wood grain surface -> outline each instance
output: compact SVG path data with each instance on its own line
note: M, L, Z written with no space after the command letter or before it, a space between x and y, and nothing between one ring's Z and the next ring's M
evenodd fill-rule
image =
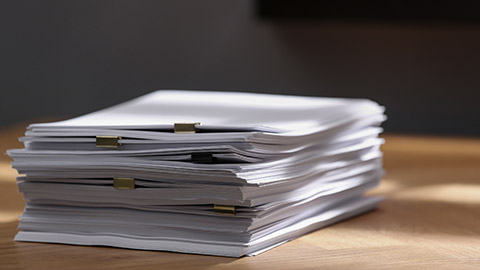
M480 269L480 139L420 137L393 135L385 135L387 141L384 146L386 175L381 185L371 194L380 194L387 197L378 210L309 234L258 256L236 259L219 257L161 252L141 251L103 247L88 247L54 244L13 242L18 219L24 204L15 184L16 173L10 166L8 157L1 154L0 163L0 269L218 269ZM23 134L25 126L21 125L0 131L0 151L4 153L6 149L23 147L16 139Z

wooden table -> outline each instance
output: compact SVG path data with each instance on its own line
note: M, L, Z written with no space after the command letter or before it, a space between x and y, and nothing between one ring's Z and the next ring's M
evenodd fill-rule
M144 268L163 269L372 269L480 269L480 139L464 139L387 135L384 147L386 175L381 186L371 193L384 195L386 199L380 206L378 210L326 228L297 239L258 256L236 259L219 257L161 252L140 251L105 247L86 247L65 245L13 242L19 215L23 207L23 201L15 186L16 172L10 168L8 156L1 155L0 162L0 269L89 269L93 268L110 269L140 269ZM23 133L24 126L16 126L0 132L0 151L22 147L15 139Z

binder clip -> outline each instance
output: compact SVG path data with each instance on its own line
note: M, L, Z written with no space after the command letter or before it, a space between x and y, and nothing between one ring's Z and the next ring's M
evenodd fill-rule
M202 163L200 164L209 163L213 163L215 162L217 158L215 157L210 153L192 153L191 156L191 161L194 163Z
M96 136L96 147L97 147L116 148L120 146L119 140L122 139L120 136Z
M115 177L114 180L114 185L113 183L114 188L119 189L128 189L132 190L135 189L135 179L133 178L119 178Z
M215 204L214 206L214 210L215 214L222 215L236 215L236 207L232 205L219 205Z
M195 127L201 123L197 122L195 123L174 123L174 133L185 134L191 134L196 133L196 129Z

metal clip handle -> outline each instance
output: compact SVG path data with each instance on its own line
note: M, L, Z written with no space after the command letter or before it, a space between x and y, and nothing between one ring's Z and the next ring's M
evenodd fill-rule
M196 129L195 127L201 123L197 122L195 123L174 123L174 133L187 134L191 134L196 133Z
M114 180L114 185L113 183L114 188L119 189L128 189L132 190L135 189L135 179L133 178L120 178L115 177Z
M215 204L214 206L214 210L215 214L222 215L236 215L236 207L233 205L219 205Z
M96 147L99 147L116 148L118 147L122 144L118 141L122 139L121 138L120 136L96 136Z

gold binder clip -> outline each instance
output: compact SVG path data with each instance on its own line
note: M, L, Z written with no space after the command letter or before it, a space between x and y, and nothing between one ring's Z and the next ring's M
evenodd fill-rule
M236 210L235 206L231 205L219 205L215 204L214 206L214 210L215 214L222 215L236 215Z
M195 127L201 123L197 122L195 123L174 123L174 133L192 134L197 132Z
M132 190L135 189L135 179L133 178L119 178L115 177L114 180L114 185L113 183L114 188L119 189L128 189Z
M96 136L96 147L103 147L112 148L116 148L121 145L118 141L122 138L119 136Z

